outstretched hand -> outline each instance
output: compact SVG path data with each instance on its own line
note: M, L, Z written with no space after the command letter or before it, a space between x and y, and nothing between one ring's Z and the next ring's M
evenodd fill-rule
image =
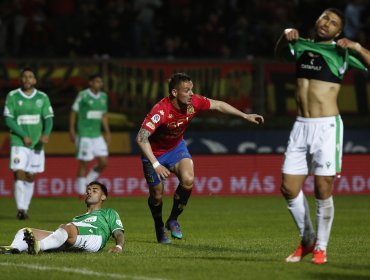
M263 116L256 114L247 114L246 117L247 120L253 123L258 124L262 124L264 123L264 119Z

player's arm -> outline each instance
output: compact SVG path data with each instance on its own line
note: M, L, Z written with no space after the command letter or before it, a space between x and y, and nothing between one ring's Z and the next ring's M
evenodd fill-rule
M149 141L149 137L151 134L151 132L142 127L139 131L137 135L136 140L137 143L144 156L150 161L154 168L160 179L163 178L163 179L167 178L170 174L170 171L159 163L153 152Z
M51 133L53 126L53 118L51 117L44 119L44 129L43 133L40 138L40 142L44 144L48 143L50 133Z
M32 141L30 137L27 134L17 123L14 119L14 118L9 117L5 117L5 123L8 128L14 133L21 137L22 137L23 141L26 146L28 146L32 145Z
M297 29L291 28L287 28L289 29L285 29L277 42L275 48L275 57L278 59L282 59L286 57L287 55L288 48L287 47L289 43L289 42L293 41L298 40L299 36L299 32ZM285 49L285 53L284 51Z
M110 253L118 253L122 252L124 245L125 241L124 236L124 232L121 230L115 230L112 235L113 235L114 238L116 243L115 247L114 247L110 249L109 250Z
M77 112L73 110L72 109L70 113L69 124L69 130L70 138L72 142L75 142L76 138L76 126Z
M358 42L352 41L346 38L342 38L337 41L337 45L342 48L346 48L356 51L368 68L370 67L370 51L362 46Z
M104 113L102 117L102 124L104 133L104 137L105 141L109 144L111 140L111 134L109 124L108 114L106 113Z
M240 117L250 122L258 124L265 122L263 116L256 114L247 114L241 111L227 103L222 101L209 99L210 101L210 110L216 110L222 113L233 115Z

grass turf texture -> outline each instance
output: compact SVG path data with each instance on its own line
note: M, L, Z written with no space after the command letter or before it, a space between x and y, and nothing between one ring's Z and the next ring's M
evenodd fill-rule
M128 279L147 280L158 279L350 279L370 279L370 230L369 215L370 209L369 196L335 196L335 219L328 251L328 263L321 266L311 264L311 256L307 256L301 263L285 263L285 259L296 247L299 241L298 234L282 197L214 197L192 197L184 213L179 219L185 239L173 241L171 245L161 245L156 243L152 219L147 206L146 198L110 198L104 205L115 209L120 213L125 227L126 245L122 254L115 255L107 253L107 249L114 245L112 238L103 251L94 254L84 253L45 253L35 256L25 254L17 255L0 255L0 279ZM26 221L15 220L15 204L12 198L0 198L0 245L8 245L18 229L28 226L50 230L54 230L59 224L68 222L76 215L85 211L82 201L71 198L34 198L29 212L31 219ZM171 198L166 197L164 201L165 219L169 213L172 202ZM314 213L314 198L308 197L312 213Z

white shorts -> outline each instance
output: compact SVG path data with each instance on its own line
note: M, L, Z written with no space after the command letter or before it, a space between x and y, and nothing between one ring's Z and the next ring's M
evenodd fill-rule
M75 248L83 251L90 252L96 252L100 250L102 243L103 239L101 235L97 234L97 229L89 224L82 222L71 222L78 228L79 234L77 235L76 242L70 247Z
M18 146L11 146L10 165L10 169L14 171L21 170L25 171L31 174L44 172L45 162L45 154L43 150L36 151L26 147Z
M79 138L77 142L77 157L79 160L86 161L90 161L94 159L96 157L104 157L108 156L108 148L106 143L103 137L101 136L99 137L93 138L83 137Z
M298 117L291 131L282 169L283 174L300 175L307 175L311 174L321 176L329 176L340 175L342 162L343 128L343 124L339 114L338 116L318 118L308 118Z

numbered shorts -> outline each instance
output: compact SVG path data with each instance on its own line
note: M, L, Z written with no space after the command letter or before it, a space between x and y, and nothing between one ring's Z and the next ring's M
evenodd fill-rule
M40 150L36 151L26 147L18 146L11 146L10 165L10 169L14 171L21 170L34 174L35 173L40 173L44 172L45 161L45 157L44 150Z
M174 149L158 157L157 159L160 164L164 166L168 169L170 169L176 165L180 161L185 158L192 158L187 148L186 144L183 139ZM151 163L146 158L142 157L142 161L144 173L145 178L149 186L154 186L158 185L161 181Z
M89 252L95 252L99 251L102 246L102 242L103 238L102 237L99 233L97 228L93 227L89 224L81 222L71 222L77 227L78 231L78 235L75 244L71 247L73 248L84 251Z
M283 164L282 171L285 174L300 175L306 175L310 174L322 176L329 176L340 175L342 162L343 128L343 124L340 116L332 116L334 117L312 118L308 118L298 117L290 134L288 145L285 155L285 159Z
M102 136L94 138L83 137L79 138L78 137L77 146L77 157L79 160L86 161L90 161L94 159L96 157L104 157L108 156L108 149L107 144Z

